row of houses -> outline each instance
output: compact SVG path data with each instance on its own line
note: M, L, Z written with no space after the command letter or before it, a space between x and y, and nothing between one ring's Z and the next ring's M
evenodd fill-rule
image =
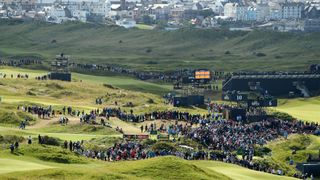
M214 27L218 26L218 21L230 21L266 23L272 21L284 21L315 19L320 19L320 5L319 1L313 2L295 2L284 0L257 0L253 1L243 0L0 0L0 17L5 18L15 18L20 17L43 20L54 23L61 23L67 21L80 21L84 22L91 21L104 23L109 22L128 28L136 26L137 23L152 24L156 24L160 22L165 22L169 25L178 26L186 22L193 25L197 25L201 27Z
M300 2L292 2L276 3L274 2L259 4L253 2L248 4L232 3L226 3L224 6L224 16L232 20L239 21L267 21L274 20L272 21L283 20L306 19L313 19L320 18L320 4L316 3L305 4Z

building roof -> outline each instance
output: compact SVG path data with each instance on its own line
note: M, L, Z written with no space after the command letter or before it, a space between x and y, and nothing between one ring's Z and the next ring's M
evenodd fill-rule
M111 9L117 9L121 7L121 5L119 4L112 4L111 7Z

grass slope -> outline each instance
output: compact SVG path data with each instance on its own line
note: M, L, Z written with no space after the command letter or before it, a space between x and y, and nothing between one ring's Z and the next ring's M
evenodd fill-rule
M11 161L4 167L12 169L9 171L0 171L0 179L83 179L163 179L167 178L174 179L230 179L225 176L214 171L208 171L206 168L195 165L192 162L173 157L164 157L138 161L128 161L112 163L95 160L86 159L72 155L69 152L58 147L54 147L34 145L23 145L18 156L10 154L7 150L0 154L0 160L8 159ZM19 162L23 162L28 161L30 166L27 168L22 168ZM50 168L52 169L38 170L32 170L39 168ZM68 160L69 164L60 163ZM8 172L15 172L13 173L5 174ZM18 172L20 171L28 171L26 172Z
M63 52L72 55L73 61L88 63L114 63L132 67L133 68L147 70L163 70L165 71L183 67L188 68L194 67L201 68L212 68L229 71L250 69L253 70L265 70L304 69L311 63L317 63L320 50L319 43L320 39L319 33L309 34L296 34L273 32L232 32L221 30L183 29L175 31L165 31L133 29L127 29L116 27L109 27L101 25L74 23L70 23L59 25L40 23L22 23L11 24L2 22L0 26L0 54L7 56L39 55L50 61L57 53ZM263 57L259 57L254 53L261 52L267 55ZM231 54L224 54L227 50Z
M0 158L0 174L8 173L12 172L21 171L30 171L32 170L47 169L52 167L45 165L32 162L25 161L12 159L2 158Z
M274 179L272 180L281 179L287 180L295 178L293 178L282 176L272 175L272 174L255 171L239 166L236 165L219 162L205 161L197 161L194 163L198 165L201 167L206 167L219 173L223 174L232 179L237 180L257 180L255 179L263 180L267 180Z
M320 122L320 97L316 97L312 98L300 98L296 99L280 100L279 106L275 109L289 114L296 118L307 121L316 122Z

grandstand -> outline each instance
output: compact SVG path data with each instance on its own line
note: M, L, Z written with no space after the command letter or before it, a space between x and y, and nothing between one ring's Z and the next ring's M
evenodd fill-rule
M285 73L275 72L269 73L234 73L229 76L223 83L223 87L222 89L224 92L229 91L248 91L252 90L252 84L259 84L259 86L265 90L270 94L274 96L282 96L291 94L295 94L297 96L308 97L317 95L320 91L320 74L316 73L302 72L304 73Z

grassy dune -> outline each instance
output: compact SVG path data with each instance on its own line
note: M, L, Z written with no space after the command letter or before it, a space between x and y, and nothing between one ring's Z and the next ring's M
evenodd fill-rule
M163 95L164 93L169 92L172 90L172 86L168 85L161 85L138 80L129 77L119 76L95 76L76 73L72 73L72 77L74 81L82 81L86 83L86 82L93 83L105 84L117 87L123 89L150 93ZM46 75L48 73L47 71L39 70L33 70L17 68L0 67L0 73L4 73L9 75L13 74L15 76L20 73L21 74L27 74L31 77L29 78L34 78L38 76Z
M73 161L78 161L82 163L71 163L67 164L55 162L56 159L51 159L61 153L69 153L68 150L62 150L58 148L48 148L48 146L41 147L38 145L23 145L19 156L10 154L7 150L0 153L0 160L9 160L5 165L6 169L12 169L7 171L6 170L0 171L0 179L191 179L262 179L289 179L291 178L282 177L254 171L243 168L235 165L212 161L188 161L173 157L162 157L138 161L127 161L111 163L95 160L85 159L75 156L62 156L59 161L63 158L73 158ZM42 161L43 154L49 156L48 158L54 161ZM28 162L28 168L24 167L21 167L20 163L24 162ZM38 148L40 149L33 154L34 148ZM29 171L27 172L19 172L21 171Z
M32 145L22 145L19 153L11 154L7 150L0 153L0 161L9 159L8 163L4 163L6 168L0 171L0 179L83 179L163 179L167 178L174 179L230 179L225 176L212 170L208 171L206 167L196 165L192 162L173 157L164 157L138 161L128 161L111 163L97 160L93 160L70 154L70 152L59 147ZM25 161L29 163L29 168L23 167L19 164ZM21 172L19 171L29 171L27 172ZM6 169L11 169L10 171Z
M205 113L206 110L198 108L175 108L170 105L165 105L162 96L163 94L170 91L169 86L150 83L125 77L118 77L96 76L73 73L74 81L70 83L69 82L55 81L37 81L32 78L36 76L45 74L46 71L28 70L17 68L1 68L0 73L13 74L22 73L20 74L30 73L32 77L28 80L20 79L14 79L8 78L4 79L0 79L0 87L2 102L12 104L34 103L46 105L53 105L60 108L69 105L77 109L84 110L91 110L95 108L109 106L114 106L114 102L117 101L121 108L127 110L133 109L135 113L149 112L157 110L174 109L179 109L182 111L189 111L192 113ZM95 105L95 99L99 97L103 97L103 105ZM126 107L125 105L130 102L133 102L133 107Z
M256 31L250 32L232 32L220 30L182 29L175 31L166 31L131 29L90 24L72 23L57 25L41 23L23 23L11 24L2 22L0 26L0 54L7 56L13 56L36 55L44 57L47 60L51 60L54 55L61 52L71 55L73 60L78 62L93 63L113 63L128 66L135 69L152 70L162 70L166 71L178 68L211 68L228 71L241 70L284 70L288 69L295 70L299 69L304 70L309 64L318 62L318 58L320 50L319 41L319 34L298 34ZM256 52L267 54L263 57L257 57ZM224 54L227 50L231 54Z
M275 109L279 111L285 112L299 119L312 122L320 122L320 97L316 97L312 98L306 98L308 99L302 98L296 99L280 100L279 106Z

